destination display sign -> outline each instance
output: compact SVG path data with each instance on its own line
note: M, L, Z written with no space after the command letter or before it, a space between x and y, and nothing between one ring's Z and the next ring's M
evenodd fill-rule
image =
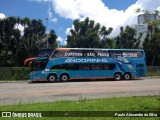
M87 52L65 52L64 55L66 57L85 57L83 56L92 57L109 57L109 53L108 52L94 51L89 51Z

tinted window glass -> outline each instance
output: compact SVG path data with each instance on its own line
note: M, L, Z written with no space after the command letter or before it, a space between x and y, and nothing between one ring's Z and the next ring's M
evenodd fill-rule
M78 70L78 64L67 64L66 67L67 70Z
M52 69L66 69L66 66L63 64L58 65L52 66L51 70Z
M123 57L127 57L130 58L131 57L138 58L143 56L143 52L141 51L123 51Z
M90 65L88 64L80 64L79 66L79 70L90 70Z
M72 50L70 51L66 51L65 53L65 57L83 57L83 52L80 50Z
M51 69L59 69L72 70L78 70L78 65L76 64L62 64L53 66L52 67Z
M122 51L110 51L109 54L110 52L110 57L114 57L115 58L124 56L122 55Z
M92 66L91 64L91 69L94 70L102 70L103 69L103 65L101 64L93 64Z
M115 57L113 58L121 57L134 58L132 57L137 58L144 56L143 55L143 51L127 51L123 50L125 51L121 50L123 51L119 50L120 51L116 50L110 50L109 53L110 53L110 57Z
M111 70L115 69L116 65L117 64L62 64L53 66L52 67L51 69L57 69L55 70L59 69L72 70L104 70L102 69L107 70Z
M65 52L63 51L55 51L52 55L51 59L52 58L57 58L64 57Z
M95 53L97 57L109 57L109 52L105 50L96 50Z
M52 53L54 49L41 49L40 51L39 49L38 56L38 57L42 57L45 56L49 57Z
M34 71L40 70L44 70L48 62L48 59L43 59L45 60L38 60L32 61L31 70Z
M104 64L104 70L111 70L115 69L116 65L117 64Z

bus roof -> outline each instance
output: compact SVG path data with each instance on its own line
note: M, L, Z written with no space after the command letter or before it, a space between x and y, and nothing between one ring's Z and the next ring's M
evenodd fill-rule
M106 50L104 51L113 50L117 50L122 51L120 50L133 51L145 51L142 49L112 49L98 48L56 48L55 50L61 51L65 51L76 50Z

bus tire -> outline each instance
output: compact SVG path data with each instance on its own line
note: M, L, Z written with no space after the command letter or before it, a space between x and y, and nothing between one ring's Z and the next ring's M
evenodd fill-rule
M125 81L126 80L130 80L131 78L131 74L129 73L125 73L124 76Z
M56 82L57 80L57 75L55 74L49 74L47 78L48 81L51 82Z
M122 78L122 74L120 73L115 73L114 75L114 79L117 81L121 80Z
M60 79L60 81L65 82L69 80L69 75L65 73L63 74L61 74Z

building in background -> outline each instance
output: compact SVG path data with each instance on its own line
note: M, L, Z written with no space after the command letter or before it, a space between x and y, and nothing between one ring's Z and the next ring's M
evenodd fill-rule
M147 35L148 29L148 25L146 24L138 24L133 27L136 29L136 37L137 39L140 35L141 33L142 35L140 41L141 41L140 46L141 48L142 46L142 45Z
M150 14L144 15L146 14L140 14L139 16L138 14L137 21L138 19L138 24L132 26L136 29L136 37L137 39L140 35L141 33L142 35L140 41L141 41L140 46L141 48L148 32L148 26L147 22L151 22L157 20L156 16L154 14ZM160 29L160 26L159 27Z
M138 15L138 24L148 24L145 22L151 22L156 20L156 16L154 14L150 14L144 15L146 14L142 14Z

